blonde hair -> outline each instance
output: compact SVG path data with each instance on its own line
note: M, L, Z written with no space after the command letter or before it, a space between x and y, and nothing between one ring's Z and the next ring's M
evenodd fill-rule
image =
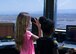
M16 46L19 51L21 47L23 43L24 38L23 40L23 36L26 31L26 28L27 24L26 26L27 18L29 18L28 15L29 14L25 12L21 12L21 14L20 12L17 18L16 25L16 39L15 37L16 45Z

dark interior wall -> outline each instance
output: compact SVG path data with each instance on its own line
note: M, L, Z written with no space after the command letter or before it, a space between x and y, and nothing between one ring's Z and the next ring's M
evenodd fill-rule
M14 31L15 33L14 28L15 24L13 23L0 23L0 39L1 37L4 38L8 36L12 36L10 37L14 38Z

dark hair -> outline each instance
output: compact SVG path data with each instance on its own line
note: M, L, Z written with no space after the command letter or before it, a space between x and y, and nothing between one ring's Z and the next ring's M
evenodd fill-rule
M48 34L48 35L52 33L54 29L52 28L54 28L54 24L52 20L50 19L48 19L44 17L40 17L39 20L39 21L41 24L41 28L43 32L43 33Z
M38 18L31 17L31 22L35 22L35 18L36 19Z

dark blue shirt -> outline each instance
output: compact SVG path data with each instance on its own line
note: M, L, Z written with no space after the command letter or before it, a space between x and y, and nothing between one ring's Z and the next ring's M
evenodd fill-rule
M55 49L59 48L58 47L57 43L55 43L54 38L50 37L52 38L48 37L42 37L37 40L37 44L38 50L40 54L53 54L53 48Z

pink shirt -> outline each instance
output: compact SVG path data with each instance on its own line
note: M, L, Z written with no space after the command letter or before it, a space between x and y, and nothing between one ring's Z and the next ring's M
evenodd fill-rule
M35 54L34 46L33 41L31 37L32 33L30 31L26 31L26 33L24 35L24 40L23 44L21 48L20 54Z

